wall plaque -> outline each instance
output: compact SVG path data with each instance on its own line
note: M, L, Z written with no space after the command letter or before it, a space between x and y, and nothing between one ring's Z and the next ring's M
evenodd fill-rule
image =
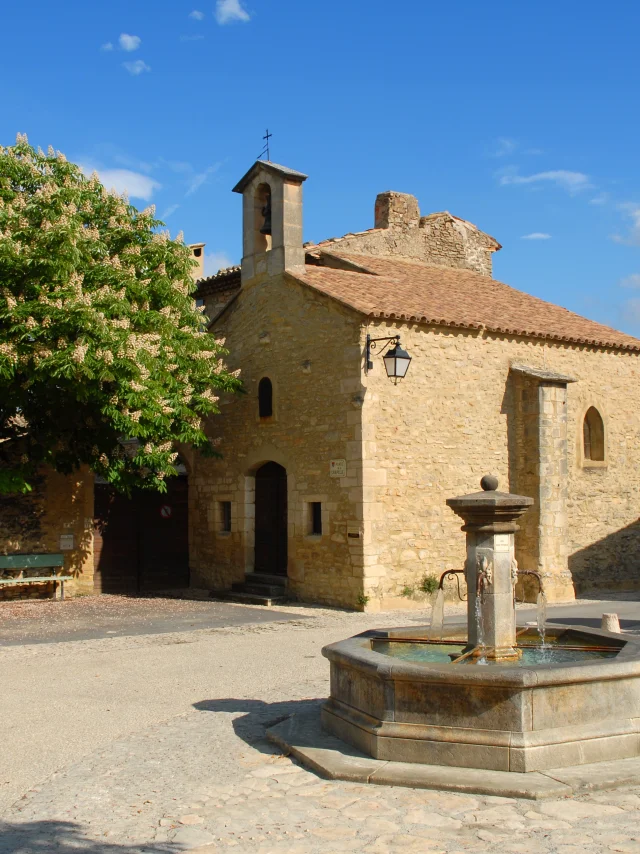
M74 534L61 534L59 538L59 547L61 551L72 550L74 549Z
M346 477L346 459L335 459L330 461L330 477Z
M508 552L510 549L510 540L511 534L494 534L494 552Z

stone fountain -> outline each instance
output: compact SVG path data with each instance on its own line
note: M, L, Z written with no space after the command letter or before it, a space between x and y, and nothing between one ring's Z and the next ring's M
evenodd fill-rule
M561 626L547 629L545 639L529 628L516 626L515 586L519 573L513 549L518 520L534 502L530 498L499 492L497 478L484 477L481 492L447 500L448 506L463 519L467 542L466 577L468 597L467 633L434 638L428 626L372 631L326 647L323 651L331 666L331 692L321 711L323 729L375 760L509 772L532 772L640 756L640 643L635 639L596 629Z

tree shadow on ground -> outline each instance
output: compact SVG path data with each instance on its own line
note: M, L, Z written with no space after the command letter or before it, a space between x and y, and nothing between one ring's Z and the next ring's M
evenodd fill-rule
M236 735L253 748L263 753L273 754L282 752L279 748L266 739L266 730L295 714L310 712L319 708L324 699L311 699L268 703L260 700L227 698L200 701L192 705L196 710L233 714L242 713L231 722Z
M84 833L80 825L73 822L49 820L12 823L0 820L0 854L68 854L82 852L82 854L167 854L176 852L176 846L169 843L119 844L88 838Z

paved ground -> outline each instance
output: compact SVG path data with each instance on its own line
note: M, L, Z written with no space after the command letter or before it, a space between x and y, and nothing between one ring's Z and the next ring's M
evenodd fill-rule
M583 854L640 854L640 788L601 793L572 801L532 802L322 781L278 754L264 739L265 728L294 711L309 708L328 693L328 665L319 652L322 645L372 627L424 622L425 613L367 615L298 607L281 609L290 619L286 622L259 623L158 634L3 647L0 656L0 713L4 735L0 757L0 854L83 851L92 854L158 854L208 845L207 854L222 852L273 854L353 852L446 852L450 854L501 849L506 854ZM582 607L624 613L630 623L640 623L640 604L617 601L569 606L567 616L584 621Z
M242 607L212 600L207 596L198 600L156 596L132 596L107 595L99 597L89 597L65 600L30 600L12 603L0 603L0 646L73 641L101 638L184 632L229 626L289 620L293 615L283 611Z

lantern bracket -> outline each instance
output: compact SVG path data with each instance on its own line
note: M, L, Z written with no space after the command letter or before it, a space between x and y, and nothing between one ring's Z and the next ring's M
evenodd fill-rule
M366 351L365 362L366 372L373 369L374 365L371 356L373 351L377 350L380 342L387 342L382 349L383 351L392 342L399 346L400 340L400 335L391 336L389 337L373 338L367 333L366 340Z

